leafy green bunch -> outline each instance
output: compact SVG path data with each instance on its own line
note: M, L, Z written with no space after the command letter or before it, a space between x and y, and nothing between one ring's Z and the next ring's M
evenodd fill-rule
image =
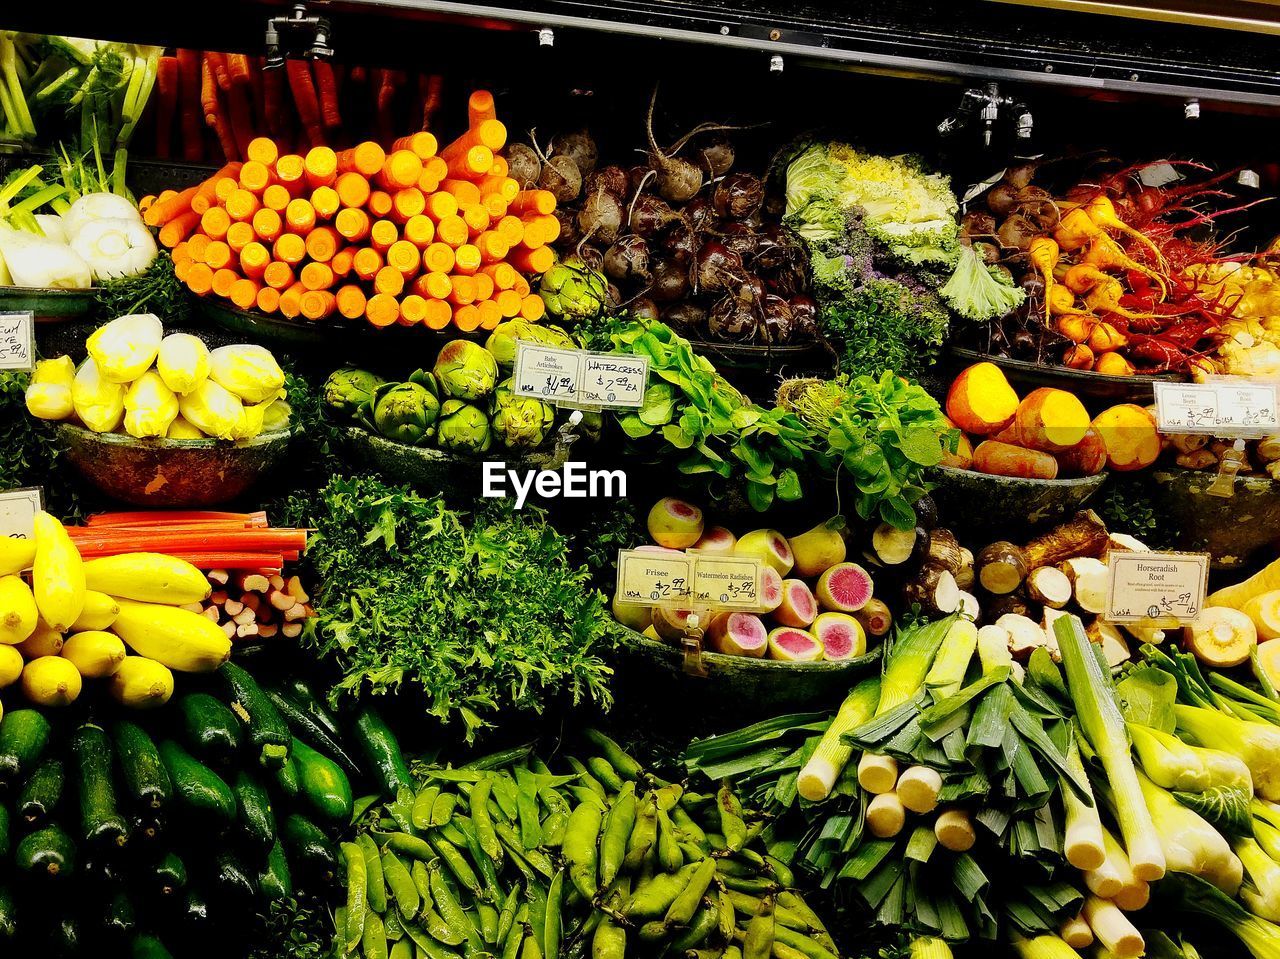
M600 594L589 588L589 571L569 565L566 540L547 524L543 512L528 508L517 514L504 504L489 505L468 516L448 509L440 496L426 497L369 476L335 477L316 495L297 496L286 503L282 520L315 528L308 555L321 584L315 596L318 616L309 621L304 642L335 665L342 674L330 698L394 693L404 686L422 693L429 713L445 721L462 719L468 742L502 710L540 713L547 704L563 700L610 706L609 669L600 657L618 633Z

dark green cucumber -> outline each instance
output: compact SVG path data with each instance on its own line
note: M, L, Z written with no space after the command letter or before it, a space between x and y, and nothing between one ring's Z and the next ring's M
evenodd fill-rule
M173 740L163 740L158 747L159 753L173 783L175 795L181 804L194 814L214 817L221 823L229 824L234 821L236 813L236 800L233 792L223 779L211 769L198 761Z
M176 853L170 851L157 863L150 870L153 885L160 895L171 899L187 885L187 873L184 862Z
M22 776L29 775L41 757L48 743L52 726L42 712L34 709L19 709L6 712L0 720L0 783L11 783L19 781Z
M214 884L219 893L228 899L249 901L257 895L256 877L255 872L250 870L238 852L224 846L214 856Z
M133 840L143 843L153 843L163 835L164 831L162 820L154 815L144 814L132 817L130 824L130 835Z
M16 937L17 929L17 916L14 897L8 886L0 886L0 942L11 940Z
M349 821L353 806L353 797L350 783L340 766L296 738L292 740L291 756L298 769L301 797L318 817L327 822L344 825Z
M297 798L300 789L298 769L294 760L291 755L281 766L274 771L276 786L286 798L292 800Z
M233 787L237 802L237 818L242 831L257 853L270 849L276 838L276 824L270 800L266 790L251 774L242 770L237 774Z
M86 940L83 925L78 916L63 916L54 924L50 937L51 954L60 958L80 955Z
M202 889L195 887L188 887L183 901L182 912L183 917L189 925L198 928L207 924L210 919L211 912L208 899Z
M249 741L259 763L268 768L278 768L288 757L291 737L285 719L250 674L236 664L229 662L218 668L218 676L222 679L226 700L236 715L245 725Z
M315 695L307 680L295 676L285 683L282 690L289 699L300 707L335 740L342 739L342 732L334 716Z
M284 717L292 733L304 742L334 759L349 775L356 776L362 775L355 763L335 738L310 715L302 706L278 691L269 690L266 694Z
M123 720L115 723L113 729L115 751L120 767L126 795L139 806L153 810L162 809L170 800L173 789L171 779L161 760L155 743L145 730L135 723Z
M183 695L177 700L184 741L193 755L207 763L225 767L234 763L241 747L241 724L232 709L219 699L207 693L196 692Z
M104 729L96 724L85 723L76 730L72 738L71 747L78 774L82 837L87 841L97 844L123 846L128 840L129 826L117 807L112 771L112 751L110 742Z
M65 767L62 761L55 757L48 757L38 764L24 783L18 795L16 811L28 826L41 825L47 821L59 803L63 794L66 780Z
M153 935L143 934L134 937L130 945L129 959L173 959L172 955L160 940Z
M363 755L385 798L394 798L401 787L414 788L414 783L398 741L394 734L375 710L365 708L358 714L354 729L355 737Z
M57 825L50 825L29 834L18 844L13 860L19 872L30 876L65 877L74 870L76 854L75 845L69 836Z
M282 844L277 839L268 854L265 867L260 873L258 879L259 898L269 901L288 899L293 895L293 884L289 864Z
M292 861L299 865L308 875L313 875L327 884L338 872L338 850L321 829L308 819L297 813L290 813L281 825L281 836Z
M124 936L129 934L133 931L135 924L135 915L133 905L127 893L123 890L119 890L110 897L104 917L104 928L113 935Z

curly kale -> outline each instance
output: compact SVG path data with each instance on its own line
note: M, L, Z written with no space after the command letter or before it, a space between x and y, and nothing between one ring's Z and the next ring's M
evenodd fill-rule
M25 408L25 391L31 374L23 372L0 371L0 427L0 490L36 486L43 487L45 508L66 521L78 520L82 513L82 491L76 472L63 462L51 425L30 416Z

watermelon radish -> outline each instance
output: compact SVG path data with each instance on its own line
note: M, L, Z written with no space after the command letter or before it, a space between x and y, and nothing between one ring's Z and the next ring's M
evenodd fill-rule
M770 657L776 660L795 662L813 662L822 659L823 648L816 638L808 631L792 627L779 627L768 633L768 645Z
M619 600L615 593L611 606L613 615L616 621L629 628L641 632L652 623L652 608Z
M664 497L653 506L647 518L647 526L651 539L660 546L677 549L684 549L696 543L703 533L703 515L701 509L675 497Z
M660 637L671 642L678 642L689 628L689 618L694 615L698 616L699 625L705 628L709 625L709 611L705 608L683 609L673 609L662 607L654 607L652 613L652 625Z
M818 614L817 601L808 585L799 579L787 579L782 581L782 590L781 603L772 615L778 625L802 628L810 626Z
M822 574L817 585L817 597L824 609L839 612L852 613L862 609L872 597L874 585L870 576L865 569L855 563L845 562L832 567Z
M757 557L778 571L782 576L786 576L791 570L794 564L794 556L788 541L779 531L771 529L760 529L748 533L739 538L733 550L736 555Z
M761 582L761 606L763 612L772 612L778 608L782 601L783 593L783 581L781 576L772 566L765 566L762 571Z
M737 540L736 536L727 528L720 526L713 526L705 529L702 535L694 545L694 549L712 553L724 554L733 553Z
M727 654L754 657L763 657L768 647L768 633L762 621L758 616L749 613L733 612L716 617L707 633L707 645L714 651Z
M686 554L681 550L675 549L649 544L633 547L636 552L644 552L660 554L682 556Z
M837 612L827 612L818 615L812 626L812 631L822 646L824 659L833 661L855 658L866 653L866 635L860 623L850 615Z

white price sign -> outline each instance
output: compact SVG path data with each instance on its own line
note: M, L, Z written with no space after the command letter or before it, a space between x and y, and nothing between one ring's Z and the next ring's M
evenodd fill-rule
M516 395L533 397L562 406L589 408L637 408L642 405L647 382L649 362L648 358L559 348L523 340L518 341L513 378L513 390Z
M23 539L31 539L34 534L34 520L37 513L43 509L43 501L42 490L36 486L11 490L0 494L0 536Z
M27 371L33 370L35 365L34 314L30 312L9 312L0 314L0 369L6 370Z
M1158 425L1162 433L1204 434L1219 437L1265 436L1280 430L1280 417L1277 413L1277 389L1275 383L1261 383L1244 378L1231 378L1196 384L1154 383Z
M1202 609L1206 598L1210 558L1209 554L1160 552L1112 551L1108 556L1109 585L1104 620L1114 623L1148 623L1159 626L1175 626L1193 621Z

